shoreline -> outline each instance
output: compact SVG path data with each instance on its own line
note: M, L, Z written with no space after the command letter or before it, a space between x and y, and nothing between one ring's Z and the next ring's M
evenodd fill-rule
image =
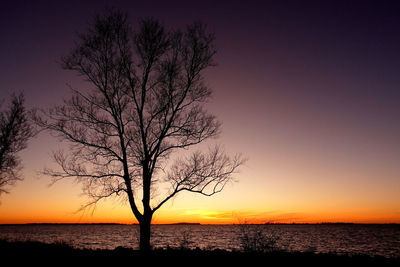
M266 262L271 265L284 266L288 264L307 264L307 266L346 266L350 265L355 266L400 266L400 256L396 258L388 258L381 256L355 255L342 255L330 253L320 254L309 252L290 252L282 251L260 252L248 251L250 252L221 250L183 249L170 248L162 249L155 249L148 252L143 252L129 248L117 247L113 250L105 249L87 249L75 248L64 242L46 243L35 241L16 241L0 240L0 250L5 258L3 261L8 258L14 262L27 260L42 263L57 261L86 262L91 264L96 263L102 264L106 262L116 262L131 263L144 260L150 263L157 263L160 261L174 261L174 265L185 265L189 262L206 264L211 263L253 263L258 264Z

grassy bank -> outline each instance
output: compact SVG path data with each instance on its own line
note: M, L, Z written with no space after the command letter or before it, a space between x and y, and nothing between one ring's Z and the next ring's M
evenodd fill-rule
M330 254L321 254L294 252L273 252L263 253L216 250L211 251L198 249L192 250L168 249L158 249L145 253L135 250L119 247L113 250L106 250L80 249L74 248L64 243L47 244L33 241L20 242L0 240L0 252L3 262L12 262L14 267L20 263L25 263L50 264L55 266L69 264L90 264L90 266L99 265L115 265L117 263L123 264L138 265L138 262L152 264L164 264L176 266L200 265L215 266L221 264L250 264L258 266L304 266L400 266L400 258L393 258L389 259L382 257L372 257L364 255L351 256Z

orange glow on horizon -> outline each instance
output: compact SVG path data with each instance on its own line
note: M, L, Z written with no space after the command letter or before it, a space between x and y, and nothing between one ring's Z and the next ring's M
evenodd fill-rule
M300 195L298 187L293 189L288 186L281 188L273 180L267 183L253 178L252 184L246 184L246 180L226 188L226 190L212 197L206 197L190 194L183 194L172 201L167 203L154 214L152 224L190 223L211 224L234 224L247 223L251 224L278 223L333 223L337 222L354 223L400 223L400 213L395 201L388 197L391 192L386 189L385 194L379 194L379 201L373 202L369 199L358 196L358 203L349 197L342 197L332 194L323 194L318 192ZM81 195L81 189L79 185L66 181L60 182L48 188L48 179L27 178L12 190L10 194L2 195L0 206L0 224L51 223L111 223L132 224L137 223L127 203L116 200L106 200L99 203L95 209L82 212L77 212L80 206L85 203L86 197ZM270 187L283 192L278 194L264 189ZM310 188L300 188L304 192L309 192ZM395 198L395 185L392 194ZM257 187L253 187L253 183L257 183ZM355 198L356 193L350 196Z
M273 182L265 186L258 181L253 181L259 183L259 187L251 188L245 182L229 187L223 192L212 197L204 197L191 194L184 194L167 203L154 214L152 224L190 223L211 224L234 224L247 223L251 224L278 223L333 223L337 222L354 223L400 223L400 213L396 204L385 200L383 196L380 203L374 203L367 201L357 203L347 198L332 198L336 201L326 200L329 195L310 195L298 196L296 191L282 190L285 194L276 194L257 189L270 186L274 188L278 187ZM24 181L14 188L11 193L2 196L0 207L0 224L51 223L111 223L132 224L137 223L127 203L116 200L106 200L99 203L95 209L82 212L76 212L86 199L82 194L79 185L67 182L58 183L48 188L48 179L31 179Z
M190 209L182 211L172 209L160 212L155 214L152 223L156 224L196 223L205 224L240 224L244 223L249 224L281 223L285 224L300 223L310 224L329 223L348 223L377 224L400 223L400 219L398 214L383 214L379 212L371 213L354 212L353 215L342 213L321 213L317 214L295 213L263 212L239 211L220 211L210 210ZM75 213L67 214L63 216L51 213L41 213L33 210L31 214L12 214L0 217L0 224L16 224L39 223L77 223L81 224L90 223L106 223L129 224L138 224L137 220L128 212L121 212L117 210L112 211L100 209L92 214Z

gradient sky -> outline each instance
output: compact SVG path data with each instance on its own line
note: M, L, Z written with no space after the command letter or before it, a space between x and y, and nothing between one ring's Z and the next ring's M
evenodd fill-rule
M117 7L128 13L133 24L139 18L151 16L159 19L168 27L182 27L196 20L204 21L216 35L218 67L208 70L206 75L207 81L214 91L213 101L207 106L223 123L223 133L218 141L231 153L242 152L249 160L236 177L236 182L229 184L221 194L209 197L184 193L165 205L155 215L153 223L188 222L217 223L262 222L323 222L400 223L400 8L392 1L67 1L2 1L0 21L0 99L7 99L12 92L25 92L27 107L46 107L56 104L69 95L67 83L77 87L82 84L79 77L60 68L57 61L73 47L77 32L84 32L89 21L107 5ZM114 222L131 223L135 221L127 204L109 200L99 204L94 212L74 213L85 200L79 184L63 181L49 187L50 180L39 173L45 166L52 166L50 153L61 145L56 140L45 133L29 141L29 147L21 153L24 166L24 180L11 189L10 194L2 195L0 201L0 223L55 222Z

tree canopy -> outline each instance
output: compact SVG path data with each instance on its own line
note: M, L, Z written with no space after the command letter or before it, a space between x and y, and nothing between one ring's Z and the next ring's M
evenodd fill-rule
M23 179L20 172L22 168L21 163L21 159L17 153L26 148L28 139L33 136L33 130L27 118L27 114L24 105L24 98L23 94L17 95L19 96L13 95L11 98L11 102L8 107L0 112L0 194L8 192L7 188L15 184L15 182Z
M229 157L218 145L206 152L191 150L194 146L218 135L222 124L203 107L211 97L212 90L205 84L203 74L205 69L216 65L213 59L216 52L214 45L214 35L208 32L203 24L195 22L184 30L168 30L154 18L141 20L136 30L132 29L125 14L110 9L104 16L97 16L86 33L79 36L79 41L69 54L62 59L62 66L79 74L91 85L89 90L71 88L72 96L61 105L37 112L35 118L37 124L72 144L68 152L56 152L53 157L61 168L57 170L46 170L55 180L74 177L84 184L84 189L91 198L90 204L96 203L101 199L112 196L126 196L133 213L141 226L141 248L148 247L151 218L154 212L179 192L188 191L210 196L221 191L243 161L240 155ZM156 190L166 186L165 195L154 198ZM186 155L176 156L174 152L184 151Z

